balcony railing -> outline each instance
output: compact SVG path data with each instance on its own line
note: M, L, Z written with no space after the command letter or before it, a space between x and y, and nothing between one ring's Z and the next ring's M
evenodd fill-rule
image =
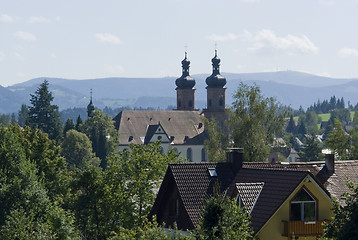
M283 236L293 236L291 235L300 236L319 236L323 235L323 226L322 224L328 220L324 220L322 221L311 221L307 222L301 221L283 221L284 225L284 232Z

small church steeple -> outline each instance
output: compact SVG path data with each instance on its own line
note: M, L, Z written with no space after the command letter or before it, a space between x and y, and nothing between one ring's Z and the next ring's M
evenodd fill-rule
M87 107L87 111L88 117L93 117L93 113L95 109L95 107L92 101L92 89L91 87L90 96L90 102Z
M177 110L194 110L195 108L195 79L190 76L189 73L190 62L187 57L187 52L185 52L185 57L182 61L182 76L175 81L177 88L176 87L177 95Z

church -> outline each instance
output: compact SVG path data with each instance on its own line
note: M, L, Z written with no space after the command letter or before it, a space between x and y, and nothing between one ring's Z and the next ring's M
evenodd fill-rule
M220 74L220 59L217 55L217 50L215 50L215 55L212 59L212 74L206 78L207 100L207 107L201 111L195 108L195 79L189 75L190 62L185 51L185 57L182 61L182 76L175 80L177 96L177 108L170 111L159 111L151 110L147 111L129 110L123 110L118 115L113 118L116 130L119 132L119 151L129 150L129 144L149 144L160 140L162 151L167 152L172 149L180 154L180 157L186 158L189 162L203 162L208 161L208 156L204 149L204 143L207 138L207 134L202 119L204 117L210 119L214 118L222 127L226 118L225 109L225 102L226 78Z

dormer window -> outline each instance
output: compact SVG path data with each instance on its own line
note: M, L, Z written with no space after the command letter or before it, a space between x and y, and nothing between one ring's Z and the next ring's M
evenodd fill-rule
M217 177L217 173L215 168L208 168L209 176L212 177Z
M316 210L317 204L315 199L303 188L296 195L292 200L290 206L290 220L293 221L315 221L317 218L316 213L317 215Z

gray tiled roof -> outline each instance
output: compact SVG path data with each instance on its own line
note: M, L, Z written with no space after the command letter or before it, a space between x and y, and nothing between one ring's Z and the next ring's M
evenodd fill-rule
M180 144L203 145L205 138L203 137L204 127L201 118L201 112L197 111L146 111L124 110L113 119L115 122L115 128L120 132L119 139L120 144L126 145L130 143L139 144L143 144L143 140L146 134L147 126L150 125L161 124L168 137L174 137L173 144ZM187 142L183 141L187 135ZM130 142L129 139L133 139Z

